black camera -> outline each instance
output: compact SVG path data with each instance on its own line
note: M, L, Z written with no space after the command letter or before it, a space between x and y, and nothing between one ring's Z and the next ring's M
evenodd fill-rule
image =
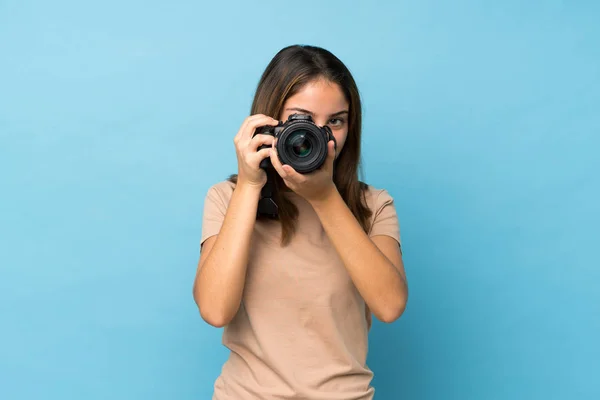
M321 167L327 159L328 151L328 143L331 139L337 145L331 130L328 126L319 127L313 121L310 115L294 114L289 116L286 122L281 122L276 126L263 126L258 128L254 134L267 134L275 137L277 153L281 163L289 165L299 173L306 174L314 171ZM271 160L265 157L259 166L264 169L272 168ZM271 147L267 145L262 145L259 149Z

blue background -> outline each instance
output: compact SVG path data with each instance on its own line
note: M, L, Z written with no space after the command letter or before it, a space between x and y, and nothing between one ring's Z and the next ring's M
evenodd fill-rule
M374 324L369 358L379 399L599 399L600 395L600 273L598 257L600 217L600 3L595 1L447 1L435 0L371 2L193 1L1 1L0 6L0 399L210 399L213 383L227 355L220 342L221 331L204 324L190 294L197 261L204 195L209 186L237 170L232 139L247 113L258 78L271 57L282 47L299 42L328 47L348 65L356 77L365 102L364 153L366 181L389 190L398 203L411 294L406 314L394 325Z

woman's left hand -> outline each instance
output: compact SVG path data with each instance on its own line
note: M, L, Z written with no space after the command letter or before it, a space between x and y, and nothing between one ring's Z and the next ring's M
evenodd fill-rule
M289 165L282 165L277 154L276 146L273 146L270 157L273 166L283 180L286 186L305 199L310 202L322 200L331 194L336 188L333 179L333 174L335 155L335 148L333 140L328 142L328 155L324 164L317 170L307 174L302 174L297 172Z

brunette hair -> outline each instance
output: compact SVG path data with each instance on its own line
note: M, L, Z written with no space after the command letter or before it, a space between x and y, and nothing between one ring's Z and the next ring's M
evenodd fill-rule
M305 85L318 79L323 79L339 85L349 104L348 134L344 146L335 163L333 178L337 188L345 202L364 230L368 231L370 218L372 214L366 203L365 194L367 185L359 181L360 162L362 112L360 95L355 81L345 64L329 51L319 47L304 45L294 45L281 49L267 66L258 84L251 108L251 115L263 114L279 120L286 100L301 90ZM286 187L284 181L275 173L275 188L274 199L278 206L282 232L281 244L285 245L289 242L295 231L298 209L291 201L282 194ZM232 175L229 180L236 184L238 176Z

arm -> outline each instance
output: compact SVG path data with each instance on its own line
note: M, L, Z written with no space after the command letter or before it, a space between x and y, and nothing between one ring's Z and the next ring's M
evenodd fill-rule
M408 290L400 248L396 240L388 236L380 235L369 238L343 200L334 185L327 194L316 200L310 201L331 241L341 258L352 280L369 308L380 321L387 322L392 322L401 316L404 311L408 296Z
M202 317L206 322L216 327L221 327L228 324L238 311L241 301L245 280L250 241L256 218L256 211L260 194L260 187L239 185L234 190L225 215L221 229L218 235L208 238L203 244L200 258L193 287L193 295Z
M335 155L334 141L328 143L328 159L321 168L310 174L299 174L290 166L281 164L274 148L271 154L272 164L284 181L286 185L307 200L315 210L329 238L349 273L352 280L368 307L380 321L393 322L403 313L407 302L408 292L399 243L391 237L375 233L372 239L366 234L344 201L332 180Z
M193 287L193 295L202 317L208 323L219 328L228 324L238 311L244 289L250 242L256 219L256 212L262 188L266 181L266 172L260 168L261 161L269 156L274 137L272 135L254 134L258 126L277 125L278 121L261 113L246 118L234 139L238 163L238 181L227 206L213 198L205 210L204 222L211 226L207 231L212 236L204 241ZM221 208L215 215L216 208Z

